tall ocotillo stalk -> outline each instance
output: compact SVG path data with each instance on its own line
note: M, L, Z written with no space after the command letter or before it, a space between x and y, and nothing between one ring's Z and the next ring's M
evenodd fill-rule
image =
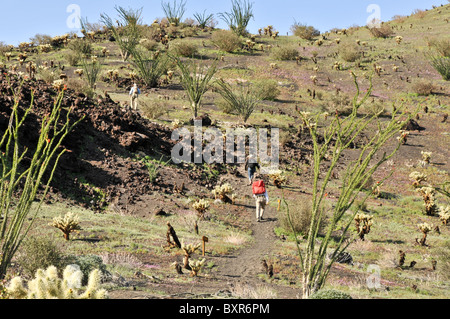
M1 218L0 239L0 278L4 278L11 261L18 248L30 229L38 213L42 203L47 193L56 168L61 157L66 150L60 148L63 140L69 133L83 118L71 124L69 117L71 111L67 111L66 120L60 121L62 106L63 92L59 93L54 103L51 113L42 120L39 139L28 164L28 149L21 150L19 137L23 124L33 107L33 94L30 105L22 116L19 107L19 99L13 92L15 99L10 118L9 124L0 142L1 177L0 184L0 214ZM38 190L43 183L45 183L42 197L38 206L30 218L30 212ZM43 175L50 170L49 178ZM25 222L29 218L26 228Z
M120 21L116 20L117 24L106 14L101 14L101 21L111 32L116 42L119 47L120 53L124 62L128 60L132 50L138 46L141 36L140 26L142 22L141 15L142 17L142 8L136 10L130 9L127 10L122 7L115 7L116 10L119 16Z
M376 156L389 139L398 133L405 124L415 114L399 113L400 108L394 111L390 120L382 123L377 115L358 116L358 112L361 106L369 97L372 91L372 79L369 88L362 98L356 75L352 73L357 92L353 100L353 107L351 115L341 118L337 116L320 132L323 137L319 139L318 127L319 115L312 119L301 115L306 123L313 141L314 157L314 175L312 189L312 206L311 219L305 247L302 247L296 238L297 249L301 262L303 289L303 297L306 298L323 287L330 270L337 257L346 249L351 242L344 242L349 228L362 205L356 205L355 202L371 177L381 164L387 161L397 152L401 145L401 142L391 151L382 155L379 160ZM369 125L376 123L377 131L361 149L356 161L348 163L345 174L341 180L340 194L331 214L325 235L320 242L320 247L315 247L321 223L325 217L324 201L328 192L327 186L335 169L345 150L349 149L351 144L367 129ZM326 263L327 253L333 234L339 222L344 222L344 227L335 246L331 248L330 261ZM330 152L332 157L328 162L329 167L324 173L322 164L325 158ZM363 197L363 204L371 194L373 190L371 188ZM290 220L289 207L285 200L287 210L288 220ZM351 210L351 217L346 213Z
M188 96L191 103L191 108L194 119L198 117L198 111L201 106L201 103L204 95L210 87L210 83L217 71L217 61L212 66L208 67L203 67L199 64L196 64L188 62L182 62L180 58L175 58L176 63L181 73L181 82Z

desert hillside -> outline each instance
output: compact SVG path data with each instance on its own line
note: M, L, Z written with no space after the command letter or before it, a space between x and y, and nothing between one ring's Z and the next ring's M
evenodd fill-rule
M17 47L0 42L0 131L4 136L12 122L11 111L18 105L18 116L28 114L20 132L20 150L28 149L23 163L24 167L31 161L43 127L57 98L61 96L61 121L79 122L63 141L59 149L65 149L55 170L41 209L14 257L5 278L6 282L18 274L31 281L37 269L53 265L62 269L74 261L86 270L101 269L103 274L101 285L112 299L294 299L302 297L302 273L296 242L305 250L311 217L314 170L314 138L309 128L314 117L320 145L326 144L325 131L351 115L358 84L358 101L368 92L367 100L358 108L355 120L373 119L343 153L330 176L324 199L324 223L316 239L318 247L325 238L333 210L339 203L347 168L359 160L360 152L391 118L410 119L386 141L373 158L375 162L398 147L398 151L375 171L344 216L330 232L328 254L343 240L348 245L343 256L333 263L323 289L343 292L355 299L396 298L439 299L449 297L450 231L448 227L449 213L450 128L448 117L450 101L450 4L418 11L408 16L400 16L377 27L354 27L315 34L298 23L295 36L279 35L276 25L262 26L258 33L238 36L231 31L216 29L213 24L202 27L193 19L170 23L167 19L157 20L151 25L137 24L136 45L128 52L122 48L124 33L131 44L132 35L129 30L86 22L82 37L70 34L53 37L39 35ZM244 164L174 163L170 155L177 142L172 139L173 130L184 127L194 131L193 118L202 121L204 130L217 127L225 136L227 129L280 129L280 167L276 174L264 177L270 199L262 223L255 220L255 204ZM193 110L180 65L189 66L186 74L206 76L215 69L199 107ZM51 222L68 212L76 215L78 227L66 238ZM253 108L242 111L227 100L222 85L226 85L254 103ZM345 225L356 208L371 221L364 235L353 220L347 232ZM325 155L320 167L322 181L332 163L332 147ZM132 108L129 93L135 82L141 91L137 110ZM368 287L367 280L374 265L380 270L379 286ZM182 247L168 234L174 230ZM427 197L420 190L428 187L432 194ZM194 262L191 267L185 262L186 254ZM45 192L42 186L37 193L38 200ZM199 263L200 272L193 272L195 262Z

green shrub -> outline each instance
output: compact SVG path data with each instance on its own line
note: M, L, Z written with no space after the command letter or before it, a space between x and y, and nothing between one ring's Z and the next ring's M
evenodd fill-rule
M378 27L373 27L369 28L371 34L376 38L387 38L393 35L394 33L391 27L385 24Z
M352 298L349 294L336 290L331 290L333 289L329 290L320 290L309 297L309 299L352 299Z
M423 79L419 80L418 80L413 83L412 88L413 92L419 95L420 96L426 96L431 95L436 88L432 81Z
M42 34L36 34L34 37L30 38L30 41L34 43L36 45L40 45L51 44L52 42L52 38L50 35Z
M271 53L271 57L276 60L285 61L296 60L299 56L299 52L295 46L281 46L273 49Z
M198 52L198 47L195 45L191 43L184 41L180 41L172 43L171 47L171 51L172 51L178 56L188 57L192 57L196 55Z
M320 31L313 27L314 26L309 26L295 22L296 23L292 26L291 27L291 31L294 35L306 40L311 40L320 35Z
M340 57L345 61L348 62L354 62L360 58L361 56L361 52L358 45L354 44L346 43L345 45L343 42L339 48L338 52Z
M141 111L143 112L144 116L148 118L153 120L157 119L168 112L167 102L163 101L145 101L141 100L139 103Z
M81 58L80 54L75 51L72 50L65 52L64 57L65 59L70 66L77 66L80 62Z
M140 45L149 51L153 51L157 48L158 44L155 40L150 39L146 38L142 39L141 39L139 43Z
M226 30L218 30L213 33L211 39L212 43L218 48L222 51L227 52L232 52L237 50L241 48L242 47L242 43L240 38L234 32Z
M69 41L68 48L71 50L79 54L80 55L89 56L92 54L93 50L92 44L82 39L74 39Z
M53 242L51 239L45 238L35 238L30 236L22 245L19 253L17 257L17 261L23 271L24 275L31 277L33 277L37 270L42 268L46 268L50 266L55 266L58 268L63 268L70 263L70 258L63 253Z
M297 234L307 235L311 222L312 209L312 205L311 201L305 200L297 201L297 205L290 205L289 214L289 219L287 213L280 214L279 219L280 227L289 232L293 231ZM325 222L320 225L319 233L321 233L325 226Z
M270 79L264 79L266 80L261 80L257 81L254 85L254 92L257 97L262 100L266 100L273 101L279 96L280 92L277 81Z

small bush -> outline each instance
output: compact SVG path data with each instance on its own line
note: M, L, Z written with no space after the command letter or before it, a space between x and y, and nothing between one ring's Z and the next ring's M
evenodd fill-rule
M301 24L296 22L292 27L291 25L291 31L294 35L306 40L311 40L320 35L320 31L315 28L312 26L308 26L304 24Z
M155 40L152 40L150 39L145 38L140 40L140 45L142 46L149 51L153 51L157 48L158 44Z
M239 37L234 32L225 30L218 30L213 33L211 39L212 43L222 51L227 52L233 52L241 48L242 47L242 43Z
M42 34L36 34L34 37L30 38L30 42L31 41L36 45L42 45L51 44L52 42L52 38L50 35Z
M52 84L57 78L57 75L50 69L39 69L38 76L39 79L42 80L48 84Z
M349 62L354 62L361 58L361 52L358 45L354 44L348 44L342 44L339 48L339 52L338 50L339 55L344 61Z
M273 101L279 96L280 92L277 81L271 79L267 79L265 80L261 80L256 82L254 86L254 90L255 94L259 99Z
M64 54L64 57L67 62L71 66L77 66L80 62L81 59L80 54L74 51L70 50Z
M309 299L352 299L352 298L349 294L336 290L319 290L319 291L310 296Z
M85 80L73 78L69 78L67 81L67 87L73 90L77 93L82 93L88 97L92 99L95 95L95 90L92 89Z
M312 207L311 201L304 200L298 201L296 206L290 205L289 208L289 214L290 218L289 219L287 213L284 213L279 216L280 227L287 231L291 232L293 231L297 234L299 233L305 235L308 233L311 221ZM319 233L322 232L325 226L325 221L320 226Z
M53 265L59 268L63 268L69 264L70 259L55 245L51 239L29 237L22 245L18 254L17 261L23 271L24 275L31 277L35 274L38 269L42 268L46 268Z
M88 56L92 55L93 49L92 44L82 39L74 39L69 42L68 47L68 48L77 53L80 55Z
M145 117L146 117L153 120L157 119L168 112L167 107L167 103L164 101L143 101L141 100L139 104L140 104L140 108L142 111Z
M173 43L171 49L176 55L186 57L191 57L195 56L198 52L198 50L197 46L188 42L182 41L177 42Z
M386 25L383 25L379 27L372 27L369 29L371 34L376 38L387 38L393 35L394 33L390 26Z
M295 60L299 57L299 52L296 47L292 46L281 46L273 49L271 53L272 58L276 60L282 61L286 61Z
M418 94L420 96L427 96L432 94L435 89L436 91L436 87L430 80L426 80L422 79L415 82L412 87L414 93Z

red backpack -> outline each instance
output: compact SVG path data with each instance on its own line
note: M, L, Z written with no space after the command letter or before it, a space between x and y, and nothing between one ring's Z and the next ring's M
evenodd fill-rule
M254 196L255 195L261 195L265 193L266 191L265 185L264 181L260 180L262 181L256 181L254 182L252 187Z

